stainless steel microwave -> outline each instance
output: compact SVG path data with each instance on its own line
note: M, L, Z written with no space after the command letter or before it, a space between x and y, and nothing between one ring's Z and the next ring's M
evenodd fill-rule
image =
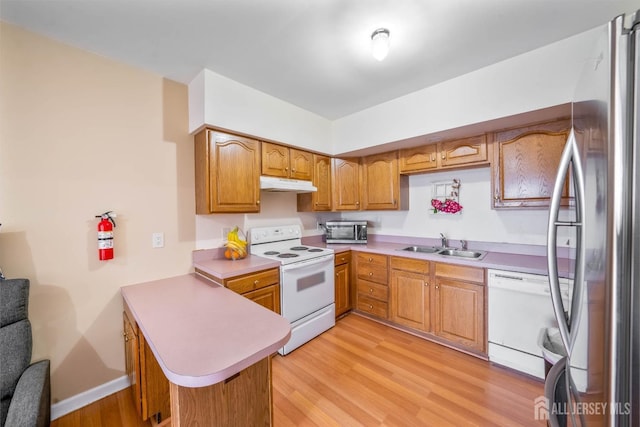
M367 221L345 220L335 220L325 222L326 239L326 243L358 243L367 244Z

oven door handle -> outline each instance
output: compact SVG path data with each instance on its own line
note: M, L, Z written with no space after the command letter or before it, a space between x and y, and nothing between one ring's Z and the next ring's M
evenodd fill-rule
M300 269L319 264L324 263L328 261L332 261L335 255L331 254L332 255L325 255L316 259L305 261L298 262L281 266L282 271L290 271Z

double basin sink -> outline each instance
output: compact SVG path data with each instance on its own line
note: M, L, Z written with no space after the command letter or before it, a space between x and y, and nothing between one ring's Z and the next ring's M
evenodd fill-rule
M449 248L440 248L433 246L409 246L398 250L417 253L434 254L455 258L460 258L474 260L481 260L487 255L487 251L476 251L459 249Z

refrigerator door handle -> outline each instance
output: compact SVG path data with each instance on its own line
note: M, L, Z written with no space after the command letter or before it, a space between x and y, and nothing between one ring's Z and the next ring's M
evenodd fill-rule
M567 355L571 355L576 338L581 313L584 284L585 259L583 215L585 208L584 174L582 168L574 128L570 132L562 154L550 202L547 242L547 258L551 296L554 312L558 325L563 344ZM566 317L559 281L557 251L556 241L557 237L557 228L569 226L576 227L576 252L573 293L571 301L571 310L569 318ZM565 178L570 169L575 187L575 216L574 221L560 221L559 216L561 199Z

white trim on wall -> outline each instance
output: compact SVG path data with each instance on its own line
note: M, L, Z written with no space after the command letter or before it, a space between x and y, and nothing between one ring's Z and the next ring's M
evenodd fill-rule
M130 382L128 376L125 375L108 382L61 401L51 405L51 419L54 420L90 404L112 394L122 390L130 386Z

